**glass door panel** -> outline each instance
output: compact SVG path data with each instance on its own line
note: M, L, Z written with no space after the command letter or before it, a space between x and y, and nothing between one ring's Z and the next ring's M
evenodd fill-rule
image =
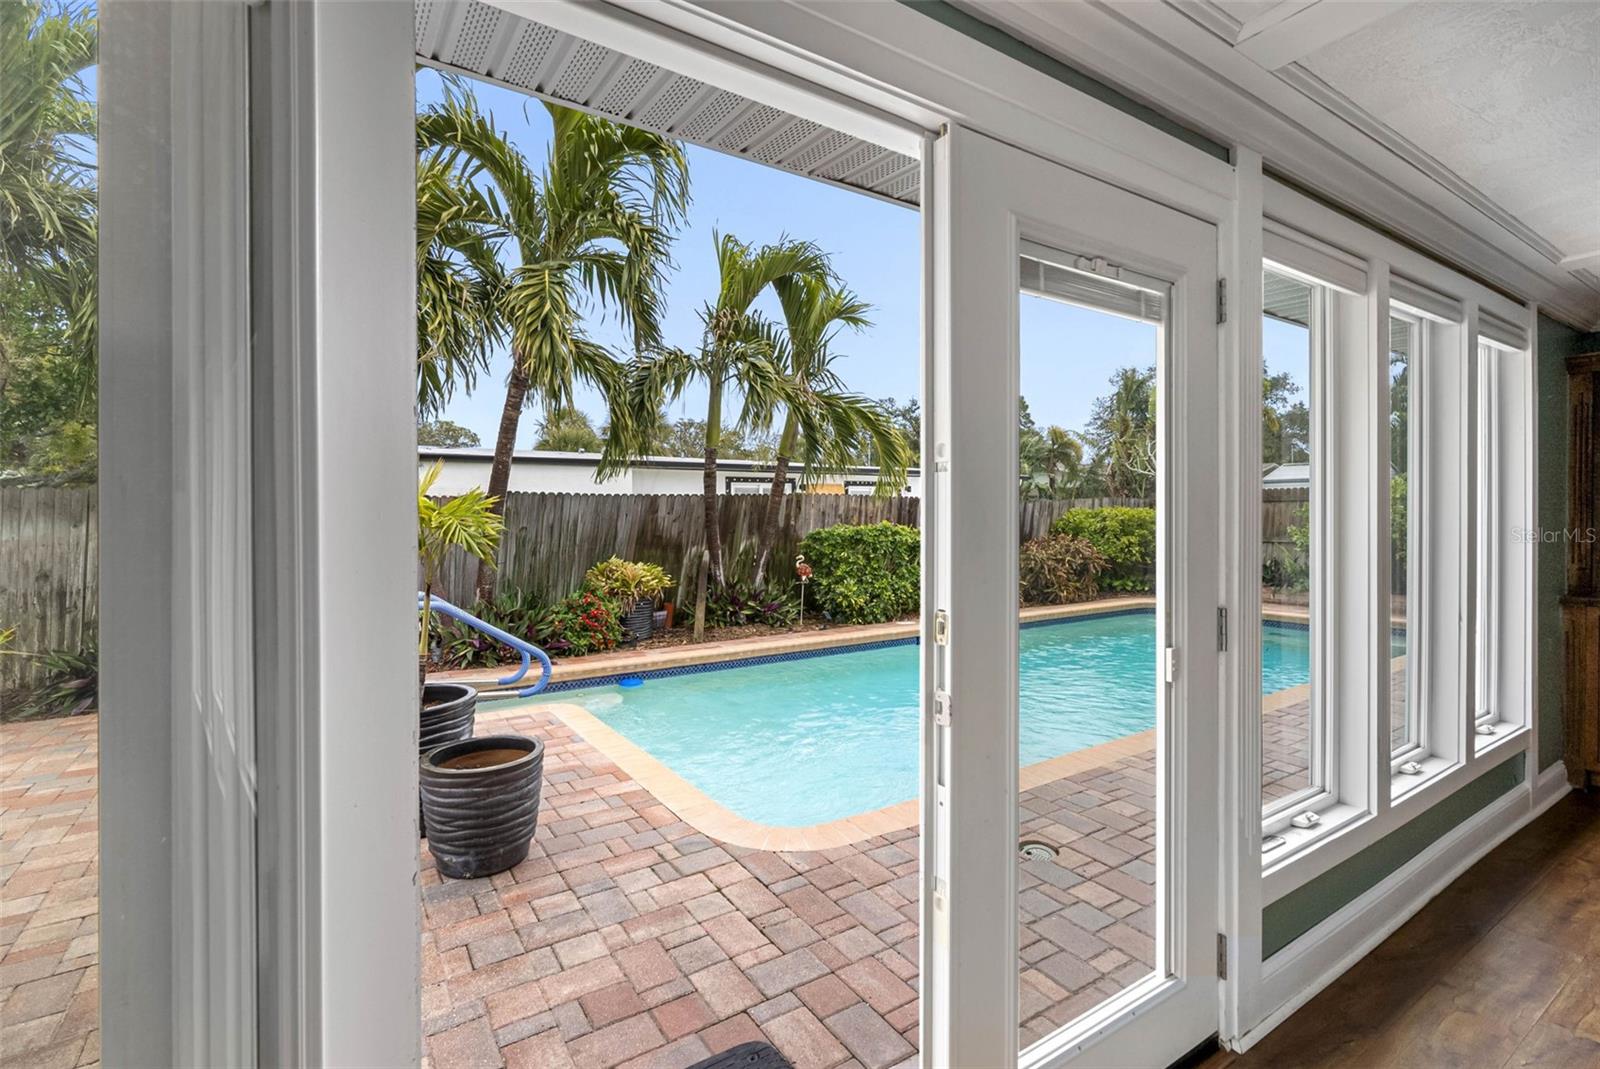
M924 1053L930 1065L1168 1065L1217 1029L1218 734L1216 639L1220 518L1215 226L959 127L935 144L931 417L933 455L923 475L939 503L929 514L935 609L926 714L930 732L923 791L933 802L928 820L924 939Z
M1068 253L1025 244L1019 262L1020 382L1018 441L1020 619L1018 677L1018 889L1019 1047L1025 1049L1153 974L1156 966L1157 780L1156 726L1164 704L1157 609L1162 582L1156 568L1156 532L1167 516L1155 490L1162 451L1160 383L1170 286Z

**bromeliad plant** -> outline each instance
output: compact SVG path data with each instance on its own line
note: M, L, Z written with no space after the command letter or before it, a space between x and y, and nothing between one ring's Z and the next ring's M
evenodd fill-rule
M419 674L425 677L431 621L431 593L449 551L457 547L492 565L504 522L494 508L494 500L477 487L453 498L434 500L428 493L442 471L442 462L437 462L423 475L418 488L418 553L423 575L423 594L419 649Z
M584 589L616 600L625 613L641 602L654 603L673 583L673 578L660 567L650 563L627 561L614 556L610 559L594 564L585 574Z

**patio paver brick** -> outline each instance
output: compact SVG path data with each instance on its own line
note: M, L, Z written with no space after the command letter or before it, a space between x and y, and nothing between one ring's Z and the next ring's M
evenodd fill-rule
M421 924L426 1046L432 1068L501 1064L557 1069L624 1065L682 1067L709 1053L762 1038L800 1064L888 1067L915 1054L917 839L914 826L823 850L775 852L728 845L698 831L550 712L527 704L480 706L480 730L536 734L547 743L543 820L526 862L489 880L443 881L423 850ZM0 726L0 1044L17 1064L84 1066L99 1062L96 716ZM1024 1039L1037 1038L1149 972L1153 948L1155 759L1143 742L1098 765L1062 764L1063 775L1028 787L1018 801L1022 832L1057 845L1057 859L1018 870ZM1264 731L1269 798L1304 781L1304 709L1291 702L1269 711Z

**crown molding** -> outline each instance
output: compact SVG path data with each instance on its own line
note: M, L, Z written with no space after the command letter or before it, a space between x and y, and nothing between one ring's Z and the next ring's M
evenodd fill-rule
M1440 258L1527 301L1536 301L1549 314L1584 329L1600 320L1600 291L1589 272L1562 268L1560 250L1448 168L1295 63L1279 71L1268 71L1233 48L1242 24L1210 0L1172 0L1130 8L1094 0L1063 5L987 0L964 7L1005 31L1201 128L1212 137L1259 151L1270 168Z

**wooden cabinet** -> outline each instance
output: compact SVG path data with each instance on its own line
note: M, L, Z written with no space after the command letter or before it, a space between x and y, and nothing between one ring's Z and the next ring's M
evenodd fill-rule
M1564 539L1567 550L1567 593L1562 602L1565 661L1564 711L1565 761L1570 782L1583 788L1600 776L1600 352L1572 357L1568 360L1570 416L1569 517Z

